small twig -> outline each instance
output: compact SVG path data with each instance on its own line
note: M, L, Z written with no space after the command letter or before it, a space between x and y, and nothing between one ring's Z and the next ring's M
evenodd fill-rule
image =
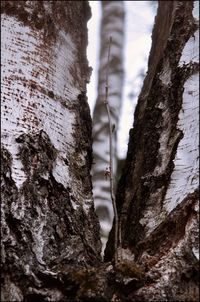
M120 252L119 256L119 260L122 261L122 242L121 227L121 216L119 219L119 227L118 231L119 241L119 246L118 244L119 248L119 254Z
M105 103L108 116L109 126L109 136L110 156L110 190L112 203L114 212L115 226L114 248L115 252L115 265L117 264L118 260L118 215L117 210L115 197L114 190L114 186L113 167L113 149L112 140L113 126L111 121L111 117L109 105L108 100L108 78L109 72L110 54L112 39L112 37L110 37L109 42L108 54L107 65L106 77L105 94L105 99L104 103Z

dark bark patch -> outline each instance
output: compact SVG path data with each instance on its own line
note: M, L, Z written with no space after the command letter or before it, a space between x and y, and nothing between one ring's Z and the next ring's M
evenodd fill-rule
M16 17L19 21L23 22L24 25L29 26L35 30L43 34L44 41L49 44L52 40L55 41L58 35L60 30L64 30L72 35L75 41L79 41L80 37L80 32L83 33L82 29L86 21L90 18L91 14L89 4L85 1L43 1L32 1L28 3L27 1L1 1L1 13ZM48 7L46 10L46 6Z
M11 156L6 149L2 149L2 157L4 162L3 169L3 181L2 191L4 203L5 220L2 227L3 241L3 248L5 252L4 263L2 274L3 284L6 282L7 275L11 276L13 283L18 285L24 296L28 300L37 297L45 297L49 294L35 290L37 286L36 276L42 271L42 267L59 267L59 271L63 271L66 264L72 267L84 267L90 265L97 265L100 261L100 253L99 230L95 223L91 232L91 224L97 221L92 206L86 216L82 203L75 211L72 205L73 201L77 202L76 198L70 188L65 189L63 185L57 182L52 175L52 169L57 153L46 133L42 132L33 134L24 134L18 137L16 140L20 147L19 156L24 166L24 169L28 177L19 191L16 187L10 175L12 160ZM34 288L33 292L26 291L30 284ZM42 173L48 173L48 180L42 177ZM18 279L18 275L22 275L26 277L26 283L22 277ZM43 246L42 251L42 259L40 256L40 245ZM27 275L27 264L31 273ZM13 242L17 243L13 247ZM22 259L17 262L16 259ZM11 204L15 205L14 209Z
M48 94L49 97L53 99L54 98L54 94L53 91L49 91Z
M185 228L192 216L193 218L196 214L194 208L195 204L198 199L198 189L193 193L189 194L166 218L146 239L138 243L136 247L136 251L137 251L135 255L137 260L138 260L144 251L147 251L151 256L158 255L165 254L168 250L179 242L185 235Z
M85 92L78 95L78 101L76 107L77 116L75 125L76 129L73 134L75 138L76 144L75 149L73 155L73 159L70 164L77 178L78 179L84 182L85 186L85 192L91 192L91 185L92 185L90 172L93 159L92 154L92 121L90 111ZM85 161L85 165L80 165L79 160L79 154L84 154Z
M33 134L23 134L16 138L16 142L20 144L19 149L19 156L21 160L24 167L24 171L26 172L29 177L31 173L31 169L33 169L33 174L36 175L51 171L53 166L52 166L57 154L56 149L52 145L50 140L48 136L44 131L40 131L39 133Z
M10 153L3 147L1 149L1 173L2 177L9 178L11 177L11 171L12 157Z

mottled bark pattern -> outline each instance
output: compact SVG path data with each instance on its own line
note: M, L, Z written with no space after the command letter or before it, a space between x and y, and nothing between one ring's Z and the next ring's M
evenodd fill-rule
M89 70L86 56L87 34L86 22L90 14L88 3L80 1L2 1L2 130L2 170L1 191L2 195L1 214L2 239L1 252L2 293L1 301L57 301L70 296L71 283L66 280L64 285L57 275L78 266L80 270L91 265L95 266L101 261L100 254L101 247L99 235L99 227L94 209L90 171L92 160L92 124L86 96L86 84L88 80ZM55 277L58 281L51 280L51 276Z
M152 46L148 65L148 70L135 112L134 127L130 131L128 151L125 168L118 187L117 196L117 202L122 228L122 236L123 256L136 261L145 268L151 282L130 296L130 299L141 301L165 301L184 300L196 301L198 296L198 271L197 267L198 257L198 168L198 32L198 2L188 1L160 1L152 37ZM113 239L114 233L112 230L105 254L105 260L111 260L113 256Z

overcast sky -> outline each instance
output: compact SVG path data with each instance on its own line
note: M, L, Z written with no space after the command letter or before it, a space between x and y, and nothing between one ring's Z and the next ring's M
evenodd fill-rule
M118 156L122 158L126 157L128 138L129 131L133 123L133 114L142 83L139 73L142 71L146 72L147 66L147 61L151 45L151 33L156 11L155 5L152 5L151 1L124 1L126 14L125 21L125 45L124 58L125 80L123 94L123 101L121 118L118 135ZM91 114L92 114L97 96L97 82L98 80L97 75L99 64L99 54L101 9L101 5L100 1L89 1L92 11L92 16L88 23L89 44L88 46L87 53L89 64L93 69L92 76L87 88L88 92L88 100L91 110Z

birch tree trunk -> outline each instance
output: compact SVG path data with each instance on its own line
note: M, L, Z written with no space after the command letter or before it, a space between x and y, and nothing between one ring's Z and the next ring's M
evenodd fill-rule
M101 227L101 237L104 250L113 219L113 210L110 192L110 187L109 176L105 176L106 169L109 170L110 162L109 139L109 123L105 103L105 95L106 77L108 65L108 49L110 36L112 37L111 50L109 65L109 77L108 100L111 113L112 122L115 127L112 138L113 144L113 154L114 174L116 174L117 152L117 131L122 100L123 76L123 56L124 34L124 6L123 1L101 1L102 9L100 52L99 70L98 79L98 97L94 108L93 125L93 147L94 165L92 166L93 182L93 190L96 212L99 218Z
M101 245L99 235L99 228L93 205L90 171L92 159L91 132L91 119L86 97L86 85L89 75L88 63L86 57L87 35L86 23L90 15L88 3L84 1L1 1L2 7L2 42L1 46L2 80L2 134L1 138L2 146L1 152L2 160L2 198L1 213L2 243L1 247L2 293L1 301L60 301L67 297L72 297L76 285L69 273L75 266L82 267L99 264Z
M135 112L134 125L130 132L128 151L125 168L118 187L117 196L117 203L121 222L122 244L122 253L123 259L133 260L142 267L145 272L146 283L127 297L131 301L197 301L199 297L198 278L198 261L199 257L198 240L198 148L199 127L198 123L199 65L199 52L198 48L199 30L198 11L199 5L198 1L160 1L152 37L152 46L149 59L148 70ZM105 259L110 260L113 256L113 243L114 231L110 236L106 250Z

